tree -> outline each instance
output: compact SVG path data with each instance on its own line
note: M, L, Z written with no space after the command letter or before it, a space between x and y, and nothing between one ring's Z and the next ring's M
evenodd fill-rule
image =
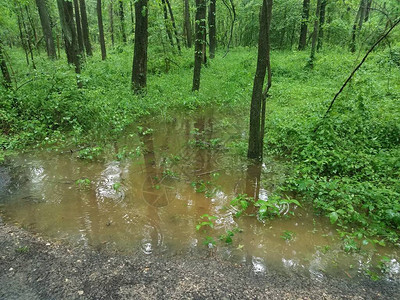
M307 38L307 32L308 28L307 24L309 16L310 0L303 0L303 7L302 16L301 27L299 45L298 50L304 50L306 46Z
M121 33L123 42L126 43L127 41L126 33L125 28L125 19L124 8L122 0L119 0L119 7L120 25Z
M99 38L101 49L102 60L105 60L107 55L106 54L106 50L104 34L104 30L102 16L102 5L101 0L97 0L97 14L98 24L99 34Z
M109 29L111 37L112 45L113 47L114 45L114 19L113 4L113 0L110 0L109 7L109 18L110 22Z
M270 54L270 27L272 15L272 10L273 0L263 0L260 14L259 29L258 56L256 72L254 80L250 113L250 125L248 149L248 158L260 160L261 162L263 155L264 132L265 122L265 114L266 98L272 82L271 79ZM268 73L267 86L263 91L266 72Z
M318 51L322 48L323 40L323 33L324 35L323 27L325 23L326 8L327 0L322 0L321 4L319 20L319 29L318 36L317 51Z
M192 46L192 31L190 19L190 15L189 0L184 0L184 29L186 37L186 44L188 48L191 48Z
M56 50L51 26L50 19L47 6L45 0L36 0L36 4L37 6L41 24L44 37L46 46L46 51L49 58L54 59L57 57L56 52Z
M208 21L209 29L209 55L211 59L215 57L216 43L216 0L210 0L209 7Z
M323 0L317 0L317 4L315 17L314 24L314 30L312 38L312 44L310 57L309 62L309 67L312 68L313 68L315 56L316 49L316 45L318 38L319 25L319 21L321 6L321 1Z
M181 50L179 36L177 30L175 21L171 5L170 4L169 0L165 0L168 7L168 10L170 15L172 26L173 27L175 36L178 49L179 53Z
M141 92L144 87L145 89L147 82L147 57L148 35L148 0L139 0L135 2L135 33L134 54L132 72L132 89L137 93Z
M78 75L81 72L79 54L78 44L76 30L74 20L73 6L71 2L64 0L57 0L57 4L60 18L60 21L64 37L65 45L65 49L67 56L68 62L75 64L75 71ZM78 87L82 87L80 82L78 79Z
M74 6L75 17L77 33L78 43L79 51L81 54L81 56L84 52L84 46L83 39L81 22L81 18L79 10L79 5L78 0L74 0L73 2Z
M360 0L359 8L356 15L352 30L352 34L350 46L350 50L351 52L355 52L356 48L356 33L362 29L363 23L366 20L368 20L369 9L368 8L368 0Z
M165 0L161 0L162 2L162 7L163 11L164 21L165 26L168 38L172 47L174 47L174 44L171 31L170 30L169 22L168 17L168 13L166 4Z
M205 37L205 31L206 23L205 25L206 9L206 0L196 0L195 35L196 39L195 40L195 50L194 67L194 71L192 91L199 90L200 84L201 67L203 60L204 53Z
M86 53L88 56L92 56L92 49L89 36L89 29L87 16L86 5L85 0L79 0L80 8L82 31L84 46L85 44Z
M0 39L0 67L2 72L3 78L3 86L8 89L9 88L11 88L11 77L6 63L5 58L2 42Z

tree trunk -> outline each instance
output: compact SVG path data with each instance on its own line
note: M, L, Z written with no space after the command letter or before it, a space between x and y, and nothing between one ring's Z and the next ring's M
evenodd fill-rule
M148 35L148 0L139 0L135 2L135 33L134 54L132 72L132 88L136 93L140 93L142 89L146 87L147 79L147 57Z
M110 25L109 29L111 37L112 45L113 47L114 45L114 19L113 4L113 0L111 0L109 6L109 13Z
M21 18L18 12L16 13L17 17L17 21L18 25L19 33L20 38L22 47L24 49L26 61L26 62L29 67L29 57L28 48L26 44L25 38L24 38L22 29Z
M31 17L30 11L27 5L25 5L25 9L28 20L34 37L35 43L35 47L38 51L39 55L40 54L38 45L39 43L37 33L34 22L33 21Z
M78 75L81 72L79 55L78 44L75 25L74 20L73 6L71 2L64 0L57 0L57 4L59 12L61 27L63 32L65 44L65 48L67 56L69 62L73 63L75 66L75 71ZM78 79L78 87L82 86L80 81Z
M133 4L131 0L130 2L130 8L131 24L131 28L130 33L133 33L134 31L134 15Z
M45 0L36 0L36 2L38 10L42 28L43 33L46 45L46 50L48 57L52 59L56 59L57 55L56 54L56 50L52 32L51 24L50 23L50 19L47 6L46 5Z
M127 41L127 39L125 29L125 21L124 8L122 0L119 0L119 7L120 25L121 32L123 43L126 43Z
M319 21L321 6L321 1L323 0L317 0L316 14L315 17L314 26L314 30L312 38L312 42L311 53L309 63L310 68L313 68L315 56L316 48L316 44L318 39L319 25Z
M194 69L193 84L192 91L199 90L200 84L201 67L203 59L204 51L203 53L205 42L204 35L206 24L205 25L206 9L206 0L196 0L195 35L196 39L195 40L195 48Z
M370 12L372 3L372 0L367 0L366 9L365 17L364 22L367 22L369 19Z
M185 4L184 11L184 26L186 37L187 47L190 48L192 47L192 29L190 19L190 15L189 0L184 0L184 6Z
M298 50L300 50L300 51L305 49L307 40L307 32L308 28L307 24L309 16L310 2L310 0L303 0L303 8L301 26L300 37Z
M209 31L209 55L210 59L214 58L215 57L216 43L216 0L210 0L209 9L208 19Z
M171 5L170 4L169 0L165 0L167 4L171 20L174 31L175 36L178 49L179 52L181 52L181 49L179 37L177 30L175 21Z
M22 7L20 7L21 20L23 28L25 32L25 34L27 38L27 45L30 55L33 69L36 69L36 67L34 59L32 44L31 36L28 30L24 19Z
M3 49L2 42L0 39L0 66L2 73L4 81L3 82L3 86L7 89L11 88L11 78L5 59L4 51Z
M92 56L92 49L89 36L89 29L87 15L86 5L85 0L79 0L80 8L81 19L82 31L84 46L85 44L86 53L88 56Z
M321 48L322 49L323 40L324 30L323 32L323 27L325 23L326 9L327 0L322 0L321 4L319 22L319 30L318 37L317 50L318 52Z
M83 55L84 51L84 47L82 31L81 20L81 16L80 16L78 0L74 0L73 2L75 15L76 26L77 34L78 44L80 55Z
M166 4L165 0L161 0L162 2L162 6L164 19L164 23L166 28L166 32L169 40L172 47L174 47L174 44L171 31L170 32L170 27L168 17L168 13Z
M357 13L353 26L352 31L352 36L350 46L350 50L353 54L355 52L356 48L356 37L357 27L357 23L359 23L359 20L361 16L364 0L360 0L360 5L358 10Z
M97 0L97 8L96 6L97 12L98 25L99 33L99 38L101 49L102 60L105 60L106 58L106 48L105 43L104 30L102 16L102 5L101 0Z
M250 125L248 151L247 158L262 160L263 154L264 127L265 123L265 102L271 83L270 54L270 26L272 14L272 8L273 0L263 0L260 16L259 38L258 47L258 56L256 72L254 80L252 97L250 115ZM267 71L268 71L268 78L266 90L263 91L264 82Z

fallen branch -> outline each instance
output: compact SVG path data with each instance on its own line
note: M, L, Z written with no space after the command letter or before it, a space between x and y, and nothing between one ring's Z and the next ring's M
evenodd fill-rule
M332 108L336 100L356 72L362 65L366 60L369 55L379 43L387 37L390 33L400 22L400 18L395 22L393 24L387 32L380 37L368 51L365 55L361 61L352 72L340 89L336 94L332 100L328 108L323 117L324 118L325 118Z

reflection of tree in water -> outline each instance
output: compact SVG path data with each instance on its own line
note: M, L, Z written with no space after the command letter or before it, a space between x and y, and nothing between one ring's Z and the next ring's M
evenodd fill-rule
M256 202L259 198L261 182L260 183L261 177L262 164L257 162L250 162L247 167L246 174L246 179L245 192L249 197L253 197Z

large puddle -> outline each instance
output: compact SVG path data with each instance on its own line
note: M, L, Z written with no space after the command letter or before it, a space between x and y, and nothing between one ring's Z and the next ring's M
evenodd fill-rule
M315 217L310 209L290 207L296 215L260 223L255 217L234 218L235 208L229 204L237 195L245 193L266 200L285 173L284 163L271 159L260 167L248 166L248 161L234 153L241 150L235 142L244 137L248 127L240 117L226 117L209 113L199 116L177 116L168 121L154 122L130 128L122 139L110 146L109 155L92 161L78 157L94 155L90 149L56 152L38 151L20 155L0 170L0 208L5 219L31 231L40 233L53 238L64 239L106 251L115 250L130 254L140 251L148 255L190 253L218 257L252 265L254 273L264 273L267 268L274 267L289 271L305 271L318 280L327 274L334 274L353 278L370 270L376 272L378 264L386 270L386 279L391 280L400 278L399 252L397 248L368 246L357 254L344 254L340 239L325 218ZM213 228L204 225L199 231L196 227L200 222L207 221L205 214L216 217ZM232 243L227 244L217 238L233 231ZM214 247L210 242L212 237L217 242ZM379 263L384 256L384 265Z

